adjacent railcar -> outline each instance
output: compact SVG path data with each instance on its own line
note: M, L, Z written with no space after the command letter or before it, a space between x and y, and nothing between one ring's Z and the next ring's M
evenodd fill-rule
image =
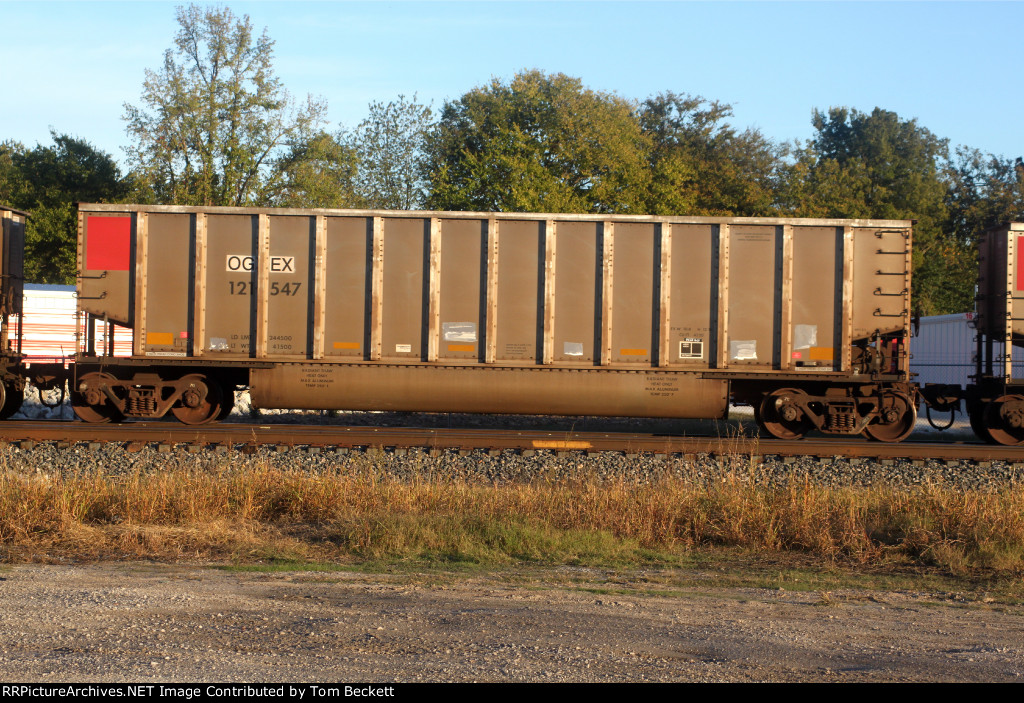
M989 442L1010 445L1024 444L1024 380L1021 376L1020 362L1022 355L1020 347L1024 346L1024 223L1009 223L985 232L979 242L979 269L976 323L977 339L975 382L966 388L967 407L972 428L979 437Z
M16 210L0 205L0 419L8 418L19 410L22 404L26 380L21 370L21 335L20 331L24 280L23 274L25 229L28 213Z
M78 358L71 402L80 418L94 422L173 415L187 423L211 422L226 412L235 386L249 386L254 404L262 407L724 418L730 401L752 404L762 428L775 437L797 437L812 429L897 442L913 429L918 401L908 373L911 221L274 209L83 204L79 213L79 310L105 323L131 328L135 344L129 358L100 357L90 333Z

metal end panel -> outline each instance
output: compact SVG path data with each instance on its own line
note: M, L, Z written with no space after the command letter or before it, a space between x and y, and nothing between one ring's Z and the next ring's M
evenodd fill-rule
M1013 361L1017 355L1014 347L1024 345L1024 223L1009 223L984 232L979 243L979 272L976 325L986 344L983 353L985 357L982 374L1002 376L1007 381L1013 377ZM1003 351L999 358L995 359L993 343L1000 345Z
M909 329L910 306L911 248L911 228L855 227L853 231L855 268L853 275L852 309L853 313L852 341L871 338L875 335L895 334Z
M23 305L24 273L24 248L27 213L0 206L0 265L2 272L0 279L0 353L6 354L13 347L18 354L21 350L20 319L15 332L18 341L13 344L10 338L9 316L21 314Z
M2 278L0 278L0 315L4 316L3 324L6 326L6 315L21 314L24 283L24 254L25 232L28 214L20 211L0 206L0 260L2 260ZM6 327L3 334L3 350L7 349Z
M130 285L141 276L136 268L140 259L139 242L145 240L145 213L112 212L108 214L80 213L78 241L78 302L80 311L126 326L132 326L136 322L132 315L133 303Z

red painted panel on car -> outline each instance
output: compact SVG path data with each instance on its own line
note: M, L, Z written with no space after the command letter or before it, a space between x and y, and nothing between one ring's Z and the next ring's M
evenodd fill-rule
M130 262L131 219L126 217L112 217L90 216L87 220L87 246L86 269L93 270L128 271Z
M1017 241L1016 252L1015 250L1017 264L1016 279L1016 291L1024 291L1024 236L1018 236Z

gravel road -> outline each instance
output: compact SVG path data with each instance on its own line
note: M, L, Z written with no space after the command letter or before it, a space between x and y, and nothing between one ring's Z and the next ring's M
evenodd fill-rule
M618 586L609 593L607 574L596 570L563 569L483 575L371 575L345 572L239 573L194 566L109 564L92 566L16 566L0 570L0 677L1 681L74 682L479 681L637 682L816 681L1017 681L1024 672L1024 607L961 601L951 594L849 591L830 594L716 587L660 590L644 574L617 578Z

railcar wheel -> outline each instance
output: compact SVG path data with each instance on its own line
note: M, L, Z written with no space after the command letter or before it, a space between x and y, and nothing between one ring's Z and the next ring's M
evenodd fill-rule
M5 384L0 384L2 388L3 398L0 402L0 420L4 420L8 419L20 410L24 399L24 389L20 391L8 388Z
M1004 445L1017 445L1024 442L1024 396L1016 395L1006 395L998 398L987 405L984 412L984 424L988 433L996 443Z
M208 423L218 419L222 409L223 401L223 396L220 382L200 374L191 374L182 378L180 382L187 386L178 404L171 408L171 412L180 422L190 425L198 425Z
M771 436L780 439L792 440L801 438L809 431L813 429L814 425L801 408L799 401L807 396L805 392L795 389L779 389L765 396L755 416L761 428Z
M880 416L864 429L864 434L874 440L884 442L900 442L912 433L917 419L916 409L907 394L897 391L883 391L881 398Z
M989 444L996 444L996 441L989 432L988 428L985 423L985 412L986 406L978 404L978 406L969 410L968 415L971 428L975 435L981 440Z
M116 378L108 373L94 372L83 375L77 382L78 387L87 385L89 389L82 393L76 388L71 395L71 403L74 413L83 421L96 424L115 422L120 422L124 417L119 409L111 403L102 390L102 386L107 383L116 382Z
M221 409L216 419L218 422L227 418L234 407L235 397L235 385L232 383L226 383L222 385L222 398Z

